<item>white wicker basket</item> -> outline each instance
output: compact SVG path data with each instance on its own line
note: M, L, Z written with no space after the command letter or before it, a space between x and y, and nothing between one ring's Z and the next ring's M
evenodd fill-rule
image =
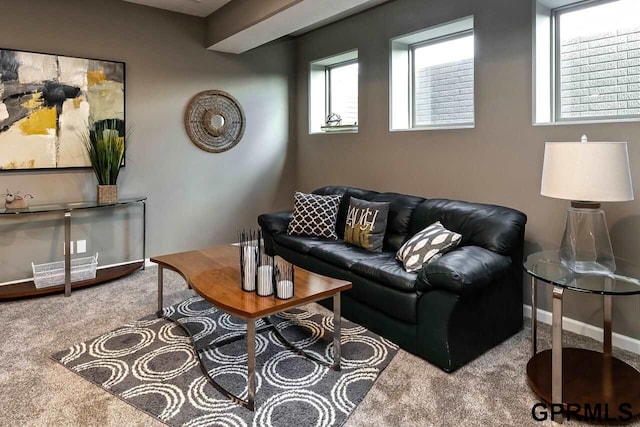
M54 262L36 265L32 263L32 267L34 279L35 287L39 289L62 285L65 281L65 261ZM71 282L75 282L94 279L96 278L96 270L98 262L98 252L96 255L91 257L77 258L71 260Z

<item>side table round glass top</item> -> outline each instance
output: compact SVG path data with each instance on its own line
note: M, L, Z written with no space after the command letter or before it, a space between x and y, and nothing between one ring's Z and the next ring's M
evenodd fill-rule
M606 408L608 418L624 421L630 417L640 415L640 373L631 366L612 356L612 297L640 295L640 266L622 259L616 259L616 271L609 273L576 273L563 264L559 256L559 251L544 251L529 255L524 263L525 271L531 276L532 336L532 356L527 365L527 376L532 390L548 404L562 404L566 413L582 416L593 414L593 410L600 407L603 416ZM584 349L562 348L562 303L565 290L602 296L604 305L603 316L604 341L602 353ZM553 292L552 323L552 349L537 352L537 282L551 285ZM562 422L562 415L554 417L556 422Z

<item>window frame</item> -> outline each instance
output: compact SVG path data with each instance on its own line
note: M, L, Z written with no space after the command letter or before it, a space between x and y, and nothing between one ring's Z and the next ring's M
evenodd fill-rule
M314 135L340 133L358 133L358 125L351 125L326 127L328 88L327 68L336 65L344 64L348 62L355 62L359 63L359 56L357 47L338 53L309 61L308 88L308 118L308 131L309 135ZM358 74L358 94L360 89L359 72Z
M532 122L533 126L542 126L636 122L640 121L640 115L599 115L562 118L561 73L560 16L565 13L614 2L619 0L533 0L533 47L532 52L533 80L532 84L533 96ZM548 61L548 68L537 65ZM540 43L540 37L549 39L544 43ZM540 100L549 97L548 101L540 103ZM549 86L544 90L540 91L540 86ZM541 54L545 49L549 50L547 54ZM547 23L543 24L546 18Z
M410 98L409 103L409 130L432 129L459 127L471 127L475 125L475 120L470 122L463 122L440 124L435 124L417 125L416 116L416 88L415 82L416 78L415 57L415 51L420 48L435 45L444 42L460 39L465 37L472 36L475 45L475 32L473 28L464 30L411 44L408 46L409 58L409 94ZM475 69L473 82L474 90L474 119L475 117ZM475 48L473 59L475 68Z
M331 71L335 69L354 64L359 64L358 58L348 60L325 66L325 118L329 116L333 112L331 108ZM354 124L347 124L350 126L358 127L358 121ZM359 99L359 92L358 94L358 101ZM359 113L359 107L358 109L358 115ZM359 84L359 77L358 82Z
M475 83L476 67L476 55L475 18L472 14L452 20L425 27L411 32L393 36L389 40L389 81L388 128L390 132L435 131L449 130L472 129L476 127L476 87ZM464 32L473 33L474 39L473 80L473 117L471 122L415 126L413 92L414 78L412 54L410 46L427 43Z

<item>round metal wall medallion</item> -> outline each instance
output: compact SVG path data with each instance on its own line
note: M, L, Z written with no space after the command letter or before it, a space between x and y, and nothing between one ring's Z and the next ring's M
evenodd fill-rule
M202 92L193 97L189 104L185 113L185 127L190 138L195 145L208 152L219 153L233 148L243 136L245 123L244 112L236 99L226 92L217 90L211 90Z

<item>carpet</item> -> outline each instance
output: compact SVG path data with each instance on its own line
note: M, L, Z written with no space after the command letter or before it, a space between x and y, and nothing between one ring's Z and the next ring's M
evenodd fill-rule
M215 390L202 373L189 338L179 326L167 320L151 315L54 354L53 358L67 368L130 404L168 425L192 427L214 426L341 426L370 390L379 375L391 361L398 350L396 345L356 324L343 320L342 331L342 370L338 372L287 349L270 329L256 334L256 409L255 413L233 403ZM197 296L165 309L165 314L186 327L202 352L206 370L222 386L243 399L247 398L246 341L242 339L217 347L207 348L212 344L244 333L247 323L213 307ZM288 340L320 360L330 363L333 359L333 316L298 310L291 310L273 318L277 328ZM258 321L258 328L265 322Z
M0 425L27 427L59 426L70 427L164 427L161 422L68 370L50 357L54 350L67 348L113 330L134 319L139 319L154 311L157 299L157 269L153 267L109 283L76 291L68 299L61 295L21 300L0 304L0 324L5 325L0 338L0 385L4 398L0 398ZM530 324L527 318L524 330L453 373L448 374L426 361L401 349L375 382L372 388L346 421L343 427L459 427L512 426L553 427L552 421L538 422L532 419L531 408L540 401L527 384L525 366L531 355ZM186 285L182 276L165 270L165 300L168 305L176 304L195 295ZM603 344L587 337L565 332L565 345L596 350ZM640 370L640 355L615 348L613 354ZM539 323L539 350L550 348L550 326ZM332 314L318 304L309 304L303 309L325 315ZM634 310L615 312L638 319L637 298ZM568 427L594 425L575 421L563 424ZM571 292L565 298L575 298ZM593 318L602 317L596 311Z

